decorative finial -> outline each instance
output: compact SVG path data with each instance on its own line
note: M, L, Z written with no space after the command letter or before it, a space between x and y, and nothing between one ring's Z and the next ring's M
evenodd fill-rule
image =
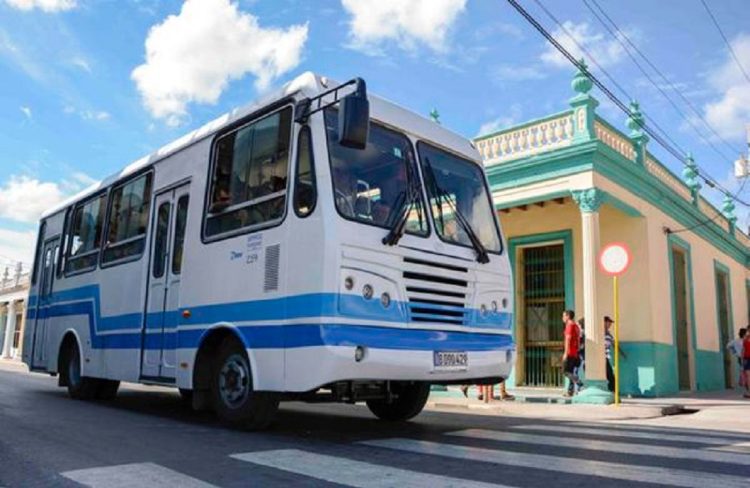
M436 108L432 108L432 109L429 114L430 118L434 121L433 122L440 124L440 120L439 119L440 115Z
M593 82L588 75L588 68L583 57L579 61L579 68L574 77L571 83L571 86L574 91L580 94L584 95L589 93L593 86Z
M644 119L643 115L640 109L639 103L635 100L631 101L629 106L630 114L626 122L627 127L631 130L631 136L639 135L643 133Z
M697 192L701 189L701 185L698 176L699 176L697 166L693 157L689 151L685 158L686 165L682 173L686 184L693 192Z
M723 215L728 219L733 227L737 220L737 218L734 212L735 212L736 207L734 203L734 199L730 194L725 194L723 201L722 210Z

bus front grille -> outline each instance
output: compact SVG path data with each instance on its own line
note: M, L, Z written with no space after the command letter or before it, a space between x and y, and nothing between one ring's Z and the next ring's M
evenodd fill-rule
M403 274L408 300L408 309L411 322L433 322L460 325L464 325L468 317L468 310L466 306L469 285L467 268L415 258L405 257Z

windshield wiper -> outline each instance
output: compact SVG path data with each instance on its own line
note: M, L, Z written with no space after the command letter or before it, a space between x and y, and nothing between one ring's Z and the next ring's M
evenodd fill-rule
M399 209L397 216L392 225L388 233L382 240L383 244L391 246L396 245L405 232L412 206L416 206L420 225L423 221L422 209L420 203L420 195L421 189L418 184L418 178L413 173L414 170L412 162L406 161L407 167L406 173L407 183L407 188L399 194L397 200L400 204L393 207Z
M448 192L439 186L431 164L429 158L425 157L425 163L428 173L430 187L437 198L441 222L443 221L442 206L442 201L446 202L455 216L456 220L466 233L477 255L477 263L485 264L490 262L488 252L479 239L463 213L459 211L452 198Z

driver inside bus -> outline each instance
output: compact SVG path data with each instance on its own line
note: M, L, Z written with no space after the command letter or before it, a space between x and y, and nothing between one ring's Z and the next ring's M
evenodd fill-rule
M393 207L401 202L401 195L407 191L407 186L406 163L402 160L397 160L385 173L381 179L380 194L378 201L373 204L372 211L373 221L378 224L383 225L390 225L395 217L392 213L400 210Z

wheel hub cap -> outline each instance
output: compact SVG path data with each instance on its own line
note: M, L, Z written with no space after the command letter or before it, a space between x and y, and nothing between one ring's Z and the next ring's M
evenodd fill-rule
M238 356L232 356L225 361L219 375L219 388L222 400L227 406L234 407L241 405L249 393L250 388L249 373L248 367L244 359Z

